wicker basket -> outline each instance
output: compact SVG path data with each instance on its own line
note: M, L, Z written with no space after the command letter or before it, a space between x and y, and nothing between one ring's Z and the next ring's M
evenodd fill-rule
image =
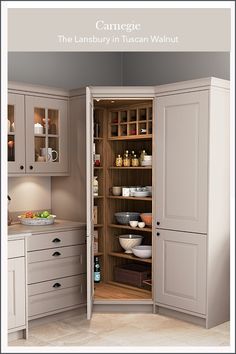
M49 218L24 218L20 216L18 216L19 219L21 224L26 225L36 226L45 225L49 225L54 223L56 216L57 215L51 215L51 217Z

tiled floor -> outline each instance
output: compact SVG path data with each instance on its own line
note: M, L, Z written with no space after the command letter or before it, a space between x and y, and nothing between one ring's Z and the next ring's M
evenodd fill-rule
M147 314L93 314L92 321L87 321L84 315L46 324L30 329L29 334L29 340L20 339L8 344L12 346L115 346L175 346L229 346L229 337L230 327L228 322L208 330L201 327L178 320L159 315Z

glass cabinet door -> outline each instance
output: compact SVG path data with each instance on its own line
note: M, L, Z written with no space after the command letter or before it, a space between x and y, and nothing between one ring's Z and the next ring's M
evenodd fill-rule
M37 97L32 97L26 96L26 144L27 148L26 152L27 168L27 172L32 173L52 173L67 172L68 170L67 145L67 101L61 100Z
M8 173L25 173L25 129L24 106L24 96L17 94L8 94L8 115L7 119L8 149Z

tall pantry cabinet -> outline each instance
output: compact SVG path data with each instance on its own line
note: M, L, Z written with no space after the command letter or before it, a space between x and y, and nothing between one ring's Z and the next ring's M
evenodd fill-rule
M178 313L209 328L229 319L229 82L214 78L208 78L152 87L92 87L87 89L87 225L88 317L92 316L93 300L93 256L92 252L93 234L92 207L92 147L93 139L89 140L88 136L93 136L93 100L148 99L153 100L153 143L152 147L153 163L152 185L153 189L152 204L153 223L152 228L152 300L155 310L164 313ZM118 301L114 306L121 306Z

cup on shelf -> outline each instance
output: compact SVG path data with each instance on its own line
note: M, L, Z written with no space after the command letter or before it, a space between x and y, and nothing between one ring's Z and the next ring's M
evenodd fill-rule
M113 186L112 189L112 194L115 196L120 196L122 192L122 187L118 186Z
M140 228L144 228L145 226L145 222L138 222L138 227Z
M138 221L129 221L130 226L133 227L137 227L138 225Z
M49 162L53 162L57 160L58 158L58 153L57 151L52 149L53 148L48 147L47 149L45 148L40 148L40 156L45 157L47 156L47 158ZM53 154L55 154L55 156L53 159ZM46 161L46 158L45 159Z

